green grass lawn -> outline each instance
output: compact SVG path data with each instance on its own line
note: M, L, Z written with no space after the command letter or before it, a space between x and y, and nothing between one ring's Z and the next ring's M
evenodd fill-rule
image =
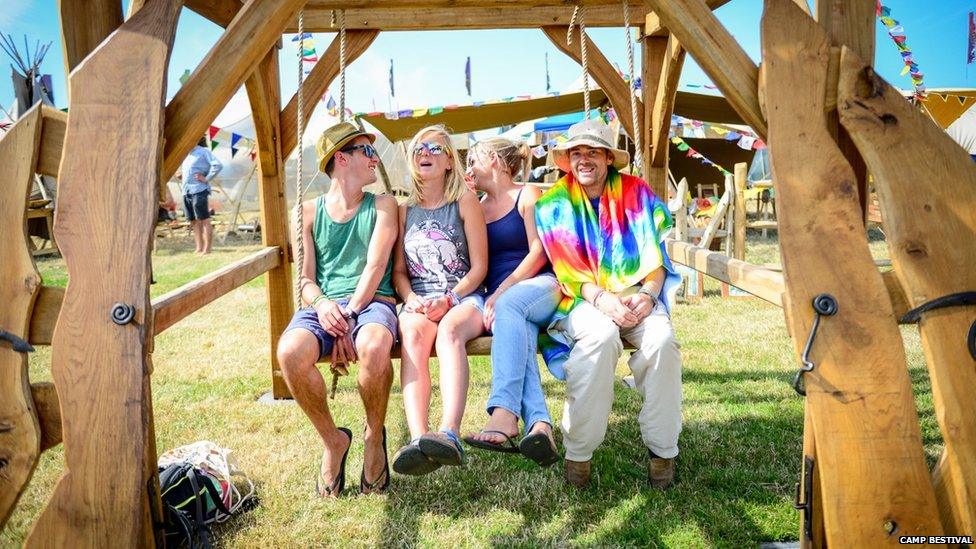
M152 384L158 450L163 450L204 438L233 449L240 465L257 483L260 505L217 529L220 545L238 547L299 546L557 546L746 547L765 541L798 539L798 519L792 503L801 457L803 401L789 386L798 364L785 328L782 310L757 299L720 299L715 282L706 285L706 296L698 303L677 305L673 320L681 343L684 368L684 423L675 487L663 493L646 487L645 459L636 418L641 403L636 394L619 383L607 440L594 456L594 474L590 488L580 491L563 484L561 464L544 470L521 458L470 450L467 467L445 469L423 478L394 477L392 493L386 496L345 496L338 500L320 500L312 494L321 451L312 427L295 404L264 405L255 400L270 388L269 342L263 277L214 302L156 338ZM154 258L154 297L256 250L256 245L226 244L206 258L195 257L182 239L161 239ZM64 465L61 446L44 453L30 486L0 538L0 546L19 546L49 497ZM932 464L942 448L916 329L902 328L918 402L927 456ZM355 436L347 470L347 493L355 493L362 462L363 411L353 381L345 377L331 406L339 425L350 426ZM472 380L463 430L478 430L486 418L484 408L490 386L490 362L486 357L472 358ZM396 380L388 420L391 452L408 438ZM780 263L775 240L751 239L748 259L754 263ZM553 419L560 419L565 387L543 370L544 385ZM49 379L50 348L41 348L31 356L31 380ZM55 259L38 263L46 284L64 285L66 277L62 261ZM885 256L884 242L871 243L876 257ZM435 368L434 416L439 415ZM628 374L622 361L618 374Z

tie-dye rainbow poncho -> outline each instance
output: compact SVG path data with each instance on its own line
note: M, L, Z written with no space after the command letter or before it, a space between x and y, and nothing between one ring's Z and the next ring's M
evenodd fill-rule
M568 173L538 200L535 213L538 232L564 294L546 334L540 335L540 348L551 372L559 379L566 379L563 365L573 342L556 327L582 299L581 290L583 283L590 282L612 292L620 292L643 281L653 271L663 265L667 273L659 300L670 310L670 300L680 280L664 249L663 236L674 224L666 206L642 179L621 173L610 167L606 185L600 200L599 214L594 209L582 186Z

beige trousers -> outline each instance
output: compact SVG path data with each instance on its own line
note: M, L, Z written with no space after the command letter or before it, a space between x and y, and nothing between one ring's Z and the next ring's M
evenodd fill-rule
M575 461L588 461L605 437L614 395L615 367L623 351L623 339L637 348L629 358L629 366L634 376L637 390L644 400L638 419L644 444L661 458L674 458L678 453L678 437L681 430L681 362L679 349L666 308L660 302L642 322L631 328L621 328L587 301L576 306L558 328L564 330L575 342L565 365L567 380L566 398L561 425L566 458Z

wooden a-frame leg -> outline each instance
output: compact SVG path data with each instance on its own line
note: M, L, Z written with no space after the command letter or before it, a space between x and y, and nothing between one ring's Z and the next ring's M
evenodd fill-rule
M150 242L156 214L156 190L160 176L166 72L181 0L147 0L144 7L88 56L84 65L72 73L70 110L59 179L60 200L54 227L70 278L52 342L52 374L60 399L66 470L27 540L27 546L111 546L142 547L155 545L153 518L158 518L158 482L155 476L156 455L149 385L152 319L149 291Z
M26 207L38 154L42 127L41 108L39 104L23 115L0 141L0 180L5 184L0 197L0 234L6 235L0 241L0 279L6 282L0 286L0 329L27 342L32 308L40 288L41 279L28 246L29 237L26 232ZM1 342L0 347L0 529L5 524L34 471L40 452L40 430L28 379L27 348L15 349L13 343Z
M830 293L836 306L836 314L822 317L808 357L816 365L805 377L807 408L813 427L823 500L825 538L828 545L861 547L896 543L899 535L938 535L943 531L923 454L920 429L902 342L886 289L870 255L856 195L853 171L836 146L825 121L830 44L824 31L790 0L768 0L762 22L762 44L770 147L779 209L780 244L789 301L787 318L797 354L802 354L815 319L814 298Z
M976 291L976 245L972 245L976 229L976 168L968 154L931 120L902 98L899 92L883 80L850 49L842 49L837 103L841 121L869 166L884 210L884 225L895 273L904 290L911 307L915 308L947 295ZM967 337L974 324L976 305L958 305L922 313L919 328L930 376L935 409L945 444L945 454L935 474L943 521L950 534L967 536L976 531L976 402L971 398L976 388L976 359L967 348Z

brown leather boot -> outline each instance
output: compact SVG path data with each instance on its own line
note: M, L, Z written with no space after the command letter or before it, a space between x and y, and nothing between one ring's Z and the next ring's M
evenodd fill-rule
M578 488L585 488L588 484L590 479L591 465L591 461L576 461L565 459L565 478L566 482Z
M674 458L663 458L653 457L649 459L648 470L648 475L649 481L652 487L663 490L669 487L673 482L675 471Z

